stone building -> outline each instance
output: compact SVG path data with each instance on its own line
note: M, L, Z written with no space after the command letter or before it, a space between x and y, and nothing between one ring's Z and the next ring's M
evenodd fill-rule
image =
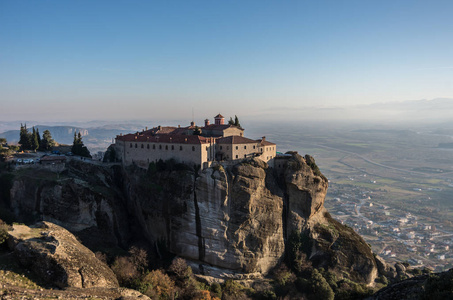
M215 161L227 161L252 157L257 157L272 165L276 154L276 144L266 141L265 137L255 140L244 137L244 128L230 124L225 124L223 115L218 114L213 125L207 118L203 127L196 126L192 121L190 126L184 127L159 126L134 133L116 136L114 146L116 158L125 165L136 164L147 169L149 163L163 160L174 159L179 162L191 165L198 165L204 168L208 167Z

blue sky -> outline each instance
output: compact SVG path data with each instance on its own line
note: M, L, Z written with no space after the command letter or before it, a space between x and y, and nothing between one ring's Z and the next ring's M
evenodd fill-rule
M0 116L2 120L145 119L172 119L191 118L192 110L202 119L220 112L225 115L257 115L277 109L299 109L303 107L336 106L437 98L453 98L453 1L60 1L0 1Z

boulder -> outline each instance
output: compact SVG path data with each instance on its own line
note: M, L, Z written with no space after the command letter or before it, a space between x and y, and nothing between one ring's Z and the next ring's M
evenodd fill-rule
M9 235L8 245L14 253L21 264L30 269L48 283L63 288L67 287L88 288L96 287L113 288L119 287L118 282L113 272L107 265L96 258L94 253L80 243L75 236L65 229L59 226L49 222L40 222L30 227L23 225L13 225Z

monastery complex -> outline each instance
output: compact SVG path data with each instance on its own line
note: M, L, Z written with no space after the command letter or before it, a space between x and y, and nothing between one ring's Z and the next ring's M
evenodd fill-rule
M276 144L266 141L265 137L255 140L244 137L244 129L237 125L226 124L223 116L218 114L213 125L207 118L203 127L195 126L193 121L188 127L166 127L160 126L130 134L116 136L114 147L117 159L121 161L126 165L135 164L145 168L152 162L156 162L161 159L163 160L174 159L178 162L191 165L195 164L205 168L209 167L214 162L230 161L252 157L256 157L266 162L272 166L276 153Z

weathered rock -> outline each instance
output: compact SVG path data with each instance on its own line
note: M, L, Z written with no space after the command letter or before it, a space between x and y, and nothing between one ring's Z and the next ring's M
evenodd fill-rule
M20 222L29 222L32 218L36 221L45 220L60 225L73 232L78 232L95 228L99 233L103 243L115 245L122 244L128 239L129 229L127 209L122 200L122 195L112 175L112 170L75 160L66 164L66 169L59 175L60 179L55 181L57 174L45 169L40 169L33 177L25 175L17 177L14 181L10 193L10 206L17 216ZM96 242L101 241L99 237Z
M377 255L375 255L375 259L379 274L381 274L385 276L390 279L392 279L396 278L397 274L397 273L394 267L393 267L387 263L386 263L384 259Z
M326 268L357 282L363 282L368 284L372 284L378 275L378 271L374 257L370 247L361 236L356 233L350 228L343 225L333 219L326 213L325 218L327 222L316 224L310 232L312 239L312 247L310 255L310 259L315 267L321 267Z
M313 158L307 155L305 159L296 153L288 162L284 175L286 187L286 193L288 196L288 233L295 231L300 231L311 225L307 223L311 221L312 225L322 220L325 209L323 205L328 186L327 179L323 176L314 172L317 168ZM310 162L311 166L307 164L307 160Z
M23 225L13 225L13 229L9 233L9 238L8 243L10 247L14 252L20 263L32 270L48 283L60 287L76 287L80 288L103 287L118 287L118 282L112 270L104 263L98 260L90 250L78 242L76 238L69 232L60 226L47 222L41 222L31 227Z

